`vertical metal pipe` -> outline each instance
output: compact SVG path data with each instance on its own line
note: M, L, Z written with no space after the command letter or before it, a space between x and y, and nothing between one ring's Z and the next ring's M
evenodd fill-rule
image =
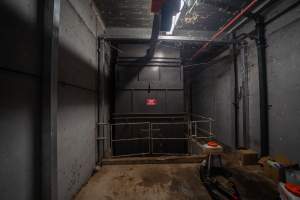
M209 135L212 136L212 122L213 121L209 120Z
M239 114L238 95L238 75L237 56L237 44L236 35L234 32L232 35L233 40L232 53L233 58L234 76L234 104L233 102L234 108L234 125L235 141L234 139L235 144L235 148L238 148L239 146Z
M242 45L242 55L243 75L243 84L242 82L243 88L243 146L247 148L249 148L249 95L248 76L248 70L247 55L248 53L247 49L248 45L246 41L244 41Z
M150 121L148 124L148 146L149 154L151 154L151 138L150 131L151 127L150 126Z
M100 64L101 60L100 55L101 54L100 41L101 40L98 36L97 43L97 54L98 58L97 75L97 81L96 85L97 93L97 122L100 123ZM100 147L100 142L98 139L96 142L96 156L97 156L96 160L97 164L101 164ZM97 130L97 138L100 137L100 126L98 123Z
M152 140L153 137L153 133L152 135L153 126L151 122L150 124L150 146L151 144L150 154L153 154L153 138Z
M46 200L57 200L57 178L58 174L57 163L57 121L58 81L58 62L59 38L60 6L60 0L45 0L44 2L43 31L44 29L43 38L43 62L41 95L42 93L42 109L41 132L41 153L42 151L41 160L41 199Z
M188 131L188 152L191 156L192 152L192 140L191 142L192 138L191 125L190 121L187 121Z
M112 139L113 141L113 127L110 123L109 127L110 125L110 138L109 136L110 140L110 151L112 157L114 155L113 144Z
M100 118L101 122L104 122L105 124L105 115L106 111L104 108L104 98L106 98L105 87L106 76L105 73L105 42L103 38L101 38L100 43L100 81ZM101 145L102 155L101 159L103 159L105 153L105 149L104 142L102 142ZM103 127L100 130L100 136L102 131L102 137L105 137L105 131Z
M261 155L264 156L269 155L269 138L268 105L267 83L266 53L266 48L265 29L264 18L259 15L255 17L256 23L256 31L257 37L256 41L257 47L258 63L259 79L259 83L260 105L260 124L261 144Z

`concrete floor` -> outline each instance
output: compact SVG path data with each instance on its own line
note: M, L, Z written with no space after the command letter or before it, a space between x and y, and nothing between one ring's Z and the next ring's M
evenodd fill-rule
M82 189L75 198L75 200L175 200L193 200L197 199L207 200L211 199L201 181L198 172L199 164L147 164L145 165L117 165L105 166L98 171Z

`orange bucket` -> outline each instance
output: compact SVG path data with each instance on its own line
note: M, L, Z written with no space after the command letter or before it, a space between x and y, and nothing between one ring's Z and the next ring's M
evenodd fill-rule
M206 144L211 147L216 147L220 145L216 142L212 141L211 141Z
M300 185L296 185L291 183L286 183L285 186L286 189L290 192L299 197L300 197Z

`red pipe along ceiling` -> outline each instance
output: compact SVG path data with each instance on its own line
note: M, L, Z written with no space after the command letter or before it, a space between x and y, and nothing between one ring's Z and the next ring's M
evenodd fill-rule
M193 60L197 58L202 51L208 47L210 43L216 40L226 29L232 25L239 19L248 11L256 4L258 0L252 0L247 6L240 11L237 15L224 25L211 37L210 41L209 41L206 43L199 49L195 53L192 57L191 59Z

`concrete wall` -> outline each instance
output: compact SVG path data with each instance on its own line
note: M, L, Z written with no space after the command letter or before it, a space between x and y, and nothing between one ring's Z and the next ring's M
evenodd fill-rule
M40 138L41 128L41 73L43 65L43 4L36 0L3 0L0 7L1 20L0 73L0 108L1 112L0 119L0 158L1 162L0 169L0 199L7 200L15 199L22 200L40 199L41 171L40 167L41 149ZM71 198L89 178L96 164L96 139L97 130L96 126L97 118L97 76L98 72L97 37L104 31L104 26L91 0L87 1L77 0L61 0L61 6L59 40L59 76L58 99L58 193L59 199L66 200ZM110 64L105 64L107 69Z
M267 73L268 95L270 108L269 109L269 143L271 155L275 155L282 154L295 161L300 162L300 158L298 154L299 148L297 142L299 139L299 131L300 127L298 122L300 118L300 109L298 101L300 97L299 77L300 71L298 67L300 60L298 56L300 48L299 47L300 42L298 37L300 28L299 6L266 26L267 52ZM251 40L247 40L248 55L249 91L249 127L250 147L259 151L260 146L259 98L258 69L257 62L256 47L255 42ZM270 9L265 15L266 21L296 1L290 0L279 3ZM242 26L238 33L247 32L254 30L254 23L252 22Z
M97 120L97 72L98 68L97 43L97 38L103 31L103 26L97 17L91 1L73 0L61 0L61 17L59 37L60 42L59 55L59 78L58 101L58 199L63 200L71 199L72 197L90 177L94 169L96 162L96 143L97 129L96 124Z
M300 67L300 59L299 55L300 49L300 42L299 38L300 26L300 7L298 7L272 23L267 27L266 34L268 47L267 48L267 58L268 88L269 104L272 106L269 111L270 119L270 151L272 155L283 154L296 161L300 164L300 158L299 154L300 148L299 146L300 136L299 132L300 128L300 106L299 102L300 96ZM282 7L287 6L287 2L281 4L273 11L268 15L271 16L283 8Z
M196 71L194 71L194 76L191 78L193 79L191 87L192 111L194 113L213 118L215 121L213 124L213 132L216 136L218 140L229 146L233 147L234 143L234 130L233 124L234 116L232 111L233 109L233 91L234 87L233 76L233 65L231 60L224 56L230 52L226 51L224 54L217 58L219 61L212 65Z
M299 32L300 30L300 9L299 6L266 26L267 52L267 72L268 94L270 108L269 111L269 117L270 139L269 143L271 155L275 155L282 154L295 161L300 162L300 158L298 154L300 137L299 133L300 127L298 122L300 119L300 106L299 102L300 94L300 83L299 79L300 71L298 66L300 62L299 52L300 48ZM232 135L234 129L229 129L230 120L232 122L234 115L229 114L233 112L233 106L230 105L233 101L229 94L232 94L234 84L230 85L229 76L233 76L233 73L229 73L233 66L222 61L218 64L214 64L207 69L198 73L195 85L193 105L193 112L197 112L209 115L216 119L216 132L223 135L219 139L226 144L230 144ZM238 77L239 93L240 97L239 102L239 144L260 151L260 128L259 105L259 85L258 76L257 53L255 41L251 40L246 40L247 44L245 48L239 47L238 64ZM269 9L265 15L266 21L296 1L290 0L284 1ZM249 22L238 30L236 34L251 32L255 27L254 22ZM246 68L248 75L248 94L243 96L243 90L239 87L243 86L243 74ZM243 116L243 102L247 102L248 107L247 110L246 129L242 129L245 122ZM246 60L243 62L244 57L242 52L246 49ZM247 137L247 144L244 144L243 137ZM217 100L223 98L222 103ZM245 97L247 101L242 102ZM218 70L214 69L219 65ZM228 73L223 69L227 69Z
M39 11L40 7L38 0L5 0L0 2L0 21L1 25L0 38L0 97L0 178L0 199L5 200L17 199L20 200L28 200L39 199L40 189L40 165L39 160L40 146L39 142L40 138L40 113L41 101L40 91L41 87L40 82L40 73L42 64L41 55L42 50L41 41L41 31Z

